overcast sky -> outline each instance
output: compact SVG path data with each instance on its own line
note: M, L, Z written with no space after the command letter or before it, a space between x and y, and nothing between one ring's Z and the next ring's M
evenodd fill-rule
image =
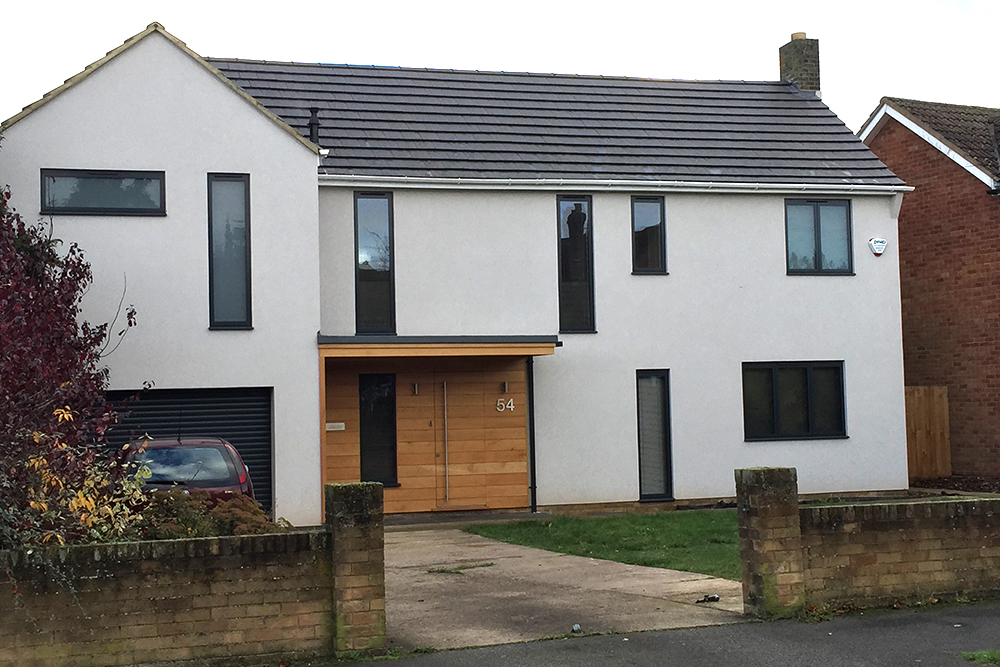
M680 2L501 0L497 2L428 0L353 2L300 0L223 2L203 1L144 2L35 0L9 3L0 13L0 119L8 118L156 20L202 56L326 63L583 74L682 79L777 80L779 47L800 31L820 40L822 92L824 101L855 131L885 96L1000 108L998 26L1000 22L1000 0L814 1L685 0Z

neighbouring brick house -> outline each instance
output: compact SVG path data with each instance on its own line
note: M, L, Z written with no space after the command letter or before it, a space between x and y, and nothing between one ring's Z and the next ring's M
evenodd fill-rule
M1000 109L925 102L885 97L858 134L891 170L916 189L905 197L898 218L905 384L948 386L953 470L955 474L1000 474L1000 249L1000 160L997 143Z

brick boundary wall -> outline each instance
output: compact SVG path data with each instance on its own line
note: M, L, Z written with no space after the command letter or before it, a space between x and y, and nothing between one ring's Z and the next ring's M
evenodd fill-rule
M385 647L382 505L381 484L327 485L328 524L321 528L268 535L83 545L0 552L0 667L86 667L102 665L273 665L284 659L309 659Z
M876 606L940 595L994 593L1000 591L1000 498L985 498L804 506L798 504L796 472L794 468L758 468L736 470L745 612L766 619L792 616L807 606Z

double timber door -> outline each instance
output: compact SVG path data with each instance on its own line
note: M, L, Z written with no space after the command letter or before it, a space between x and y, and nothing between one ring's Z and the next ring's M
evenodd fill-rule
M325 407L326 427L323 448L323 482L380 481L386 484L384 499L387 513L444 510L518 508L529 507L528 416L525 357L457 358L407 359L326 359ZM383 396L391 378L394 385L394 397ZM386 414L387 406L394 404L394 415ZM373 383L383 390L372 392ZM362 479L373 474L380 478Z

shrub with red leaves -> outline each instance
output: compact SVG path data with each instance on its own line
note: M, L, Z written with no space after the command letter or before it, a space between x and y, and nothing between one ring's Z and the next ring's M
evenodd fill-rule
M48 500L49 496L67 498L91 478L90 492L99 493L104 486L112 485L115 473L100 441L105 428L114 421L114 414L103 398L109 373L100 363L108 325L93 326L78 320L81 298L92 279L90 266L75 243L63 255L59 251L60 241L53 239L48 224L27 225L11 207L9 189L0 187L0 549L53 539L59 542L88 538L89 528L77 513ZM104 483L95 490L93 482L95 471Z

